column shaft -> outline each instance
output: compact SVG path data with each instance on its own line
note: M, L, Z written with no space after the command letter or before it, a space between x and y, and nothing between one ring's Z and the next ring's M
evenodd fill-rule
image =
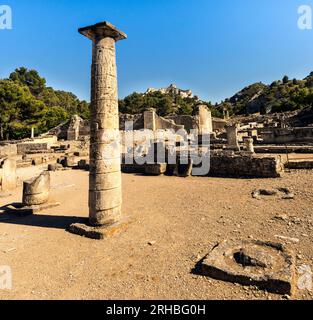
M108 225L119 221L121 214L122 197L121 186L121 171L118 103L117 80L115 39L108 37L97 39L97 36L93 42L92 74L91 93L91 120L90 165L89 194L89 208L90 224L97 226Z

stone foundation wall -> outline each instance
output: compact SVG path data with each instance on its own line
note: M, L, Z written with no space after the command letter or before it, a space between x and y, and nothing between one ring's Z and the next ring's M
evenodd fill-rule
M179 125L172 120L166 119L162 117L156 115L156 130L174 130L175 132L180 130L185 128L183 127L185 126Z
M188 132L190 132L191 129L197 129L198 127L197 122L195 117L185 115L179 116L175 115L177 116L169 116L165 117L166 119L174 121L177 125L182 126L184 126L184 129Z
M119 118L120 124L120 129L121 131L125 131L126 130L125 126L126 122L133 122L133 130L140 130L144 128L144 118L142 114L133 115L125 114L120 114Z
M48 144L46 143L20 143L22 144L17 144L17 153L20 155L25 154L29 153L27 152L33 153L37 151L40 152L49 150L48 149Z
M126 128L126 122L133 122L133 130L136 131L145 129L156 130L172 130L177 131L184 128L188 133L192 129L199 129L199 117L197 116L180 115L161 117L156 114L150 119L147 115L146 120L146 129L145 126L145 119L144 114L137 114L133 115L127 114L119 114L120 130L125 132ZM76 116L74 116L68 121L52 129L41 137L56 136L58 140L79 140L82 138L90 135L90 124L88 120L84 120ZM223 131L227 123L224 119L213 118L212 121L213 131ZM149 128L150 124L154 126L153 128ZM149 111L145 114L148 115Z
M212 119L213 131L222 131L226 129L226 126L228 122L226 120L217 118L214 118Z
M211 155L210 164L210 173L205 176L232 178L279 178L284 171L284 166L279 156L275 156L271 157L271 156L264 157L236 155L232 156L226 155ZM122 160L122 171L125 173L144 173L146 165L132 164L126 164ZM172 167L175 168L175 165L168 165L168 168Z
M275 178L280 177L284 169L284 167L281 161L280 157L272 156L265 157L236 155L232 156L224 155L211 155L210 163L211 167L209 175L211 176L232 177L270 178Z
M268 144L275 144L298 143L302 142L305 143L313 143L313 127L303 127L301 128L270 128L258 129L258 134L259 138L263 140L263 143Z

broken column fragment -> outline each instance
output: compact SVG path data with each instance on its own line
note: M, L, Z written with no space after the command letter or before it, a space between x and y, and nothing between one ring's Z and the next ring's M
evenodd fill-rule
M8 205L6 209L7 212L20 215L20 216L29 215L39 212L43 210L53 208L58 206L61 204L58 202L49 202L50 188L50 172L45 171L39 175L39 176L24 182L23 185L23 197L22 204L16 204Z
M12 190L16 188L16 180L17 182L16 173L16 160L11 159L7 158L2 161L0 165L0 183L2 191L7 191Z
M24 182L23 185L23 205L31 207L29 206L39 205L47 203L49 199L50 185L50 173L48 172L43 172L40 176Z

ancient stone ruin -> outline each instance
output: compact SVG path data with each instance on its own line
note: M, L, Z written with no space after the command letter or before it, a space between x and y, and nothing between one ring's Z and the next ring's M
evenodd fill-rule
M8 158L3 160L0 163L0 186L2 191L7 191L15 189L17 180L16 175L16 161L13 159Z
M269 292L290 295L295 291L295 258L293 252L287 247L283 245L275 243L258 241L252 241L233 243L227 241L223 241L214 248L202 262L202 274L213 278L219 280L238 283L247 286L256 286Z
M91 236L90 227L109 227L120 222L122 216L121 167L119 129L118 96L117 91L117 77L115 45L117 41L125 39L126 35L107 22L103 22L92 26L80 29L79 32L83 35L92 40L93 44L92 76L91 95L90 143L90 167L89 190L89 222L90 226L84 225L72 225L69 231L86 236ZM100 238L105 236L108 228L102 228L97 230Z
M40 176L27 181L24 181L23 186L23 205L28 207L41 205L47 203L49 199L50 187L50 176L49 172L43 172Z
M23 216L26 215L30 215L47 209L56 207L61 204L57 202L50 201L50 173L47 171L43 171L39 176L23 182L23 195L21 204L12 204L7 206L5 210L7 212Z

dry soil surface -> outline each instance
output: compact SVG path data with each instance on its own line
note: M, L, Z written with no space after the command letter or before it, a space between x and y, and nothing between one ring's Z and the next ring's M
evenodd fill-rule
M255 288L215 280L192 273L193 268L211 249L216 243L225 239L240 240L249 238L277 241L276 234L299 239L299 243L291 245L297 254L297 266L306 265L313 267L313 249L312 245L313 229L313 171L293 171L278 179L237 179L203 178L149 177L138 175L123 175L124 214L133 220L125 232L103 241L90 240L65 232L69 225L88 215L88 172L76 170L51 172L52 182L51 199L61 202L61 206L32 216L19 218L0 212L0 266L7 265L11 267L13 275L13 290L0 290L0 299L284 299L280 296L266 293ZM294 201L271 197L260 200L252 199L251 192L256 188L267 188L288 187L295 193ZM10 195L1 195L0 206L22 201L22 184ZM38 174L44 167L34 167L19 170L19 178L23 180ZM299 289L292 299L312 299L312 292Z

